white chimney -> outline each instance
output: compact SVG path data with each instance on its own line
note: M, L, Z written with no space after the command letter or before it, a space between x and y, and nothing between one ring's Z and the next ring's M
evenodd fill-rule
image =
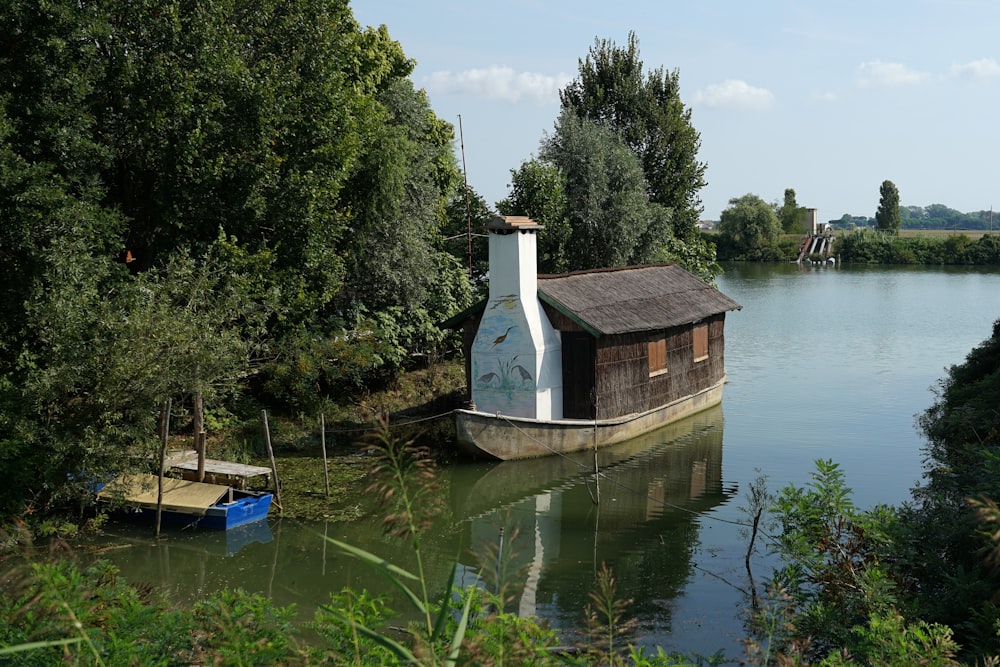
M562 394L561 339L548 320L537 297L537 233L542 227L526 217L510 216L496 219L486 226L489 236L489 298L472 347L472 399L478 411L547 420L562 418Z

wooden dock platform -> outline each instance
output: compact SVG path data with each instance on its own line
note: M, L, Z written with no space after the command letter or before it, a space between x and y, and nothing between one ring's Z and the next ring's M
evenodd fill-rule
M271 487L271 468L205 458L204 462L205 482L230 485L241 490L246 488L249 480L256 477L264 477L267 489ZM198 453L192 450L172 450L167 453L165 464L166 469L180 472L184 479L197 481L196 477L198 473Z

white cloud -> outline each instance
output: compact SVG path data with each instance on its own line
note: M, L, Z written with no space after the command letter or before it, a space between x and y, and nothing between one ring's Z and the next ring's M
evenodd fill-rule
M542 103L558 102L558 91L568 83L572 77L562 74L554 76L530 72L515 72L512 68L504 66L491 66L491 67L465 70L460 72L436 71L426 78L426 87L429 93L452 94L469 94L487 99L516 103L527 100Z
M810 97L811 101L819 103L834 103L840 100L838 94L832 91L826 91L821 93L815 93Z
M888 63L877 60L862 63L859 67L860 76L859 85L868 88L918 84L926 80L929 75L925 73L909 69L905 65L897 63Z
M994 58L985 58L951 66L951 75L956 76L975 78L985 78L1000 75L1000 64Z
M757 111L767 110L773 106L774 96L769 90L752 86L741 80L728 80L722 83L710 85L703 89L696 91L692 105L713 108L734 108Z

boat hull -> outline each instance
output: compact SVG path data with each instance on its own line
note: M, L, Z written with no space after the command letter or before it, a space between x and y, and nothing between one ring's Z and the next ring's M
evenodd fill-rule
M99 501L111 502L120 512L145 521L155 521L158 505L161 511L161 522L171 524L186 526L192 525L210 529L225 530L266 519L274 496L268 492L239 490L226 486L164 477L161 483L154 474L129 474L116 479L98 489L97 497Z
M161 522L172 525L189 526L213 530L228 530L267 518L273 496L269 493L259 493L236 499L231 503L220 503L207 508L204 515L181 511L164 509L161 514ZM122 510L131 517L149 523L155 522L156 510L148 507L127 507Z
M521 459L563 454L621 443L721 403L725 377L717 383L695 394L648 411L606 420L538 420L470 410L456 410L457 442L467 452L477 456L486 456L501 460Z

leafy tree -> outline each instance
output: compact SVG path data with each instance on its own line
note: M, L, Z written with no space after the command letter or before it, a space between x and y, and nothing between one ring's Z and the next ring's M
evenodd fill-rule
M648 199L645 180L637 155L625 145L617 131L604 122L592 121L565 110L560 114L554 133L543 140L538 159L524 163L512 176L513 186L511 197L499 203L500 211L509 214L525 214L551 228L551 233L543 232L539 240L542 270L552 272L655 262L678 261L708 281L718 272L713 249L704 243L691 243L675 238L671 230L671 211Z
M777 596L775 602L781 606L794 599L793 608L785 610L793 617L777 632L776 644L787 651L799 646L810 663L843 649L868 664L877 664L862 657L868 652L881 652L885 633L867 634L858 630L893 616L901 600L902 582L882 556L899 532L897 515L889 508L881 505L865 512L856 508L839 466L831 461L818 460L811 481L805 488L785 487L776 498L772 512L779 530L771 540L771 548L782 557L782 565L775 573L771 589L791 597ZM945 654L955 649L948 633L937 632L931 646ZM906 625L900 617L898 625Z
M646 73L638 49L638 38L630 31L627 46L620 47L610 40L596 40L585 59L579 62L579 76L560 92L562 107L580 117L603 122L620 133L622 140L638 157L641 164L650 201L661 205L672 212L671 227L675 236L686 242L697 241L697 223L702 209L698 191L704 186L705 164L697 161L697 153L700 147L700 135L691 124L691 112L680 99L679 71L668 72L662 67Z
M85 469L95 474L120 468L150 434L159 400L195 393L220 399L244 390L249 377L266 368L268 378L308 378L292 388L262 381L260 398L309 396L323 381L355 383L432 351L443 335L432 324L470 300L468 276L441 245L446 201L456 178L450 125L435 117L422 93L408 80L414 66L384 28L361 30L345 0L226 0L210 3L111 0L105 3L10 1L0 8L0 254L0 404L16 408L4 414L0 458L21 461L17 478L25 481L8 497L51 499L65 486L66 471Z
M408 78L395 78L376 96L381 106L379 122L373 123L366 140L367 147L345 193L345 202L352 212L349 218L353 233L345 239L344 255L348 257L347 286L338 299L343 303L361 303L372 310L397 305L407 308L417 307L423 302L429 285L435 281L434 256L441 244L440 230L444 223L444 201L458 180L458 173L451 147L452 126L433 115L423 91L416 91Z
M1000 498L1000 485L993 471L997 466L995 452L1000 439L1000 420L994 407L1000 397L1000 320L994 324L991 337L971 351L963 363L951 367L937 389L936 402L918 418L918 424L926 437L929 468L925 475L926 483L917 490L915 497L933 540L928 552L937 556L927 562L943 569L926 579L934 584L928 594L938 596L938 608L947 603L953 613L963 614L968 605L982 605L997 586L997 572L981 559L981 551L985 544L984 535L977 530L977 521L972 507L965 502L967 498ZM956 599L957 595L977 592L966 588L948 588L948 580L964 570L973 571L982 584L978 589L979 600Z
M545 227L538 236L538 270L544 273L560 273L572 270L567 255L573 232L567 213L566 177L555 164L534 158L525 162L516 170L511 170L511 188L509 196L496 204L501 215L525 215L539 222L543 222Z
M781 232L780 222L773 208L757 195L749 193L740 197L730 199L728 207L720 214L720 232L724 238L733 243L748 258L760 258L767 248L776 242Z
M794 189L789 188L785 190L783 203L778 212L779 217L782 229L785 233L799 233L803 232L803 225L806 209L798 205L796 201L796 194Z
M898 188L890 181L886 180L882 184L880 188L880 203L875 217L877 229L895 234L897 233L901 225L901 219Z
M75 480L66 477L67 472L84 472L91 480L134 468L151 449L158 406L165 398L198 395L212 401L239 388L264 350L264 324L270 315L264 299L254 298L260 273L267 270L255 256L251 261L236 247L221 238L204 257L194 258L176 255L168 267L122 281L123 266L78 247L53 261L29 308L29 333L38 341L19 363L20 399L27 408L20 434L43 460L33 487L36 502L43 505L73 493Z
M378 82L412 65L382 31L360 31L345 3L316 1L236 3L126 2L122 0L101 4L61 1L50 3L11 2L0 9L0 19L9 29L8 48L0 49L0 89L18 92L5 98L6 128L3 141L17 158L48 172L68 195L112 211L126 226L108 231L117 239L110 256L130 259L133 273L164 266L173 252L189 248L198 256L213 243L220 227L251 252L269 252L273 262L268 280L285 295L286 325L310 319L341 287L345 270L334 244L347 225L339 195L359 151L362 123L371 117ZM23 264L23 252L12 261Z
M575 270L643 263L655 260L664 238L670 234L667 212L646 199L644 176L637 158L612 129L602 123L580 118L564 111L560 116L555 133L542 145L541 158L558 165L566 179L567 216L573 232L573 242L565 251L570 266Z

